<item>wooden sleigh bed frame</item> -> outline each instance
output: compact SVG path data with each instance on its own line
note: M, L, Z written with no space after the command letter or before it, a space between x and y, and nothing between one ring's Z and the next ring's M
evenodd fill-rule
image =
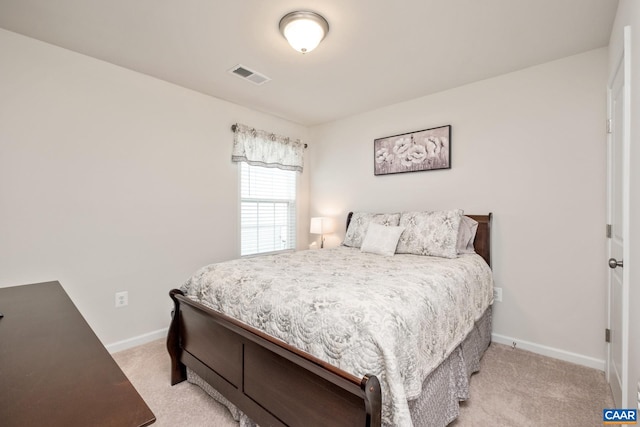
M359 378L241 322L189 299L179 290L169 291L175 307L167 339L167 348L171 358L171 384L175 385L187 379L187 366L261 427L274 426L342 426L381 427L381 392L379 380L373 374ZM490 233L492 214L486 215L467 215L479 222L474 245L475 249L491 266ZM347 227L351 218L351 212L347 220Z

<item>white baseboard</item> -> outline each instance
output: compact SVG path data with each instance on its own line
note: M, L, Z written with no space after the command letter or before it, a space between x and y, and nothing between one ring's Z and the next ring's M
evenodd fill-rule
M109 353L114 353L138 346L162 338L166 338L168 330L168 328L164 328L159 330L154 331L141 335L124 340L113 343L105 346Z
M512 346L515 341L516 347L520 349L529 351L538 354L569 362L604 371L606 367L606 361L579 354L526 341L497 334L493 333L492 336L492 341L501 344Z

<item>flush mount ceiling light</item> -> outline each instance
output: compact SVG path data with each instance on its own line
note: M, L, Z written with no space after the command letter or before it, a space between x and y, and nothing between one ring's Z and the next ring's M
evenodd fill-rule
M307 11L294 11L286 15L280 20L279 27L280 31L294 49L304 54L309 52L316 48L329 31L329 25L325 18L316 13Z

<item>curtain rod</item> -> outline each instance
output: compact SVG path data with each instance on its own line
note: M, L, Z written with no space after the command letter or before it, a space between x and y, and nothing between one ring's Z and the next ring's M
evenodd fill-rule
M231 131L234 133L236 132L237 128L237 124L233 124L231 127ZM307 143L303 143L305 144L303 145L305 149L308 148L308 144Z

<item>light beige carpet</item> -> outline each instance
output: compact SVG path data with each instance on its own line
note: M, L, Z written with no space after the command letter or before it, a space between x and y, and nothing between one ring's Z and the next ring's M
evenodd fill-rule
M603 372L493 343L482 358L480 371L471 377L471 398L461 404L461 415L449 427L490 426L602 426L602 409L613 407L613 399ZM163 339L114 354L114 358L157 417L156 426L190 426L237 427L226 408L215 402L198 387L186 382L170 387L169 367L169 357Z

